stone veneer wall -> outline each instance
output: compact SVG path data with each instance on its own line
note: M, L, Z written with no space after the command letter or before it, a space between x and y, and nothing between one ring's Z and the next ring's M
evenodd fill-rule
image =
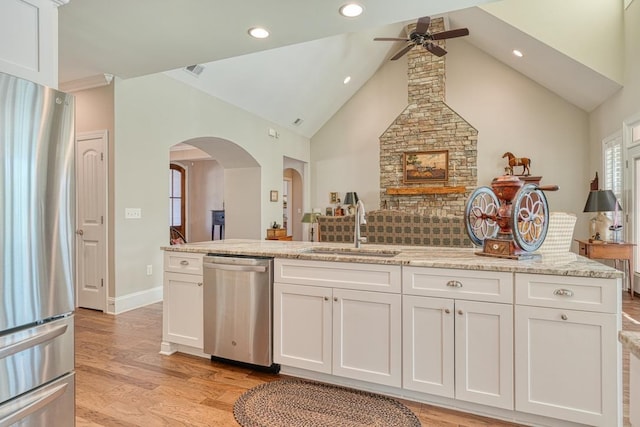
M463 217L466 199L477 186L477 131L445 103L445 56L438 57L417 46L408 53L408 106L380 137L380 196L381 208L396 208L417 214L444 217ZM413 151L444 150L448 150L449 166L449 181L444 183L414 184L404 184L402 180L403 170L403 153ZM420 195L387 195L386 188L404 188L434 186L438 187L447 186L465 186L465 193ZM435 33L445 30L442 18L432 20L430 30ZM445 48L443 40L440 45Z

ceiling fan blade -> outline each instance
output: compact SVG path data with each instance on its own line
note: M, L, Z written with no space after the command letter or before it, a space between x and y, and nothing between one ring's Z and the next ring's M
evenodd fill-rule
M405 54L415 46L415 44L408 44L408 45L396 53L391 59L392 60L396 60L403 56Z
M456 29L445 31L431 35L431 39L434 40L440 40L452 38L465 36L469 35L469 30L466 28L459 28L461 29Z
M415 32L416 32L420 34L425 34L428 30L428 28L430 24L430 19L432 19L428 16L426 16L418 19L416 26Z
M439 46L435 44L431 43L426 43L425 47L428 51L437 56L440 57L444 56L447 52L446 50Z
M406 42L410 40L409 39L403 38L393 38L377 37L379 38L374 38L374 41L402 41Z

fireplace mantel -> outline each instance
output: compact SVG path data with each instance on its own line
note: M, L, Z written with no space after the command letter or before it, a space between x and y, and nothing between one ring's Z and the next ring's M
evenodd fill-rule
M424 195L435 194L439 195L444 194L456 194L465 193L467 187L461 186L445 186L435 187L429 186L431 187L393 187L385 189L388 195Z

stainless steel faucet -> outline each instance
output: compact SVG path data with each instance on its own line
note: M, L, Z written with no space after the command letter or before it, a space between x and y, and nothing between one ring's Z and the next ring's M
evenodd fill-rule
M366 237L361 237L361 233L360 226L366 224L365 212L365 208L361 199L356 202L355 219L354 236L354 240L355 248L360 248L361 243L366 243L367 239Z

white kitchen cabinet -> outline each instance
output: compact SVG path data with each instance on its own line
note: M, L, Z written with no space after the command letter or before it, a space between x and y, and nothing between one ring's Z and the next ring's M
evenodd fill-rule
M203 293L202 254L198 254L175 252L165 252L164 263L165 267L164 278L163 329L163 336L162 353L171 353L177 351L177 345L186 346L195 350L202 351L203 347Z
M332 292L331 288L274 283L274 361L283 365L312 370L316 372L331 373L332 341Z
M596 426L615 426L621 424L621 388L619 362L621 355L617 335L620 324L615 310L621 291L620 279L602 279L516 274L515 349L516 410Z
M513 409L513 318L512 305L405 295L403 299L403 388L506 409Z
M54 88L58 88L58 6L67 3L67 0L2 0L0 4L0 39L11 42L0 43L0 71Z
M275 259L274 306L274 361L282 365L397 387L401 387L401 323L400 270L399 266L336 263ZM389 289L390 283L398 292L376 292L362 289ZM358 270L367 273L363 276L371 278L371 283L357 274ZM316 286L317 282L335 286Z
M396 294L334 289L333 294L333 374L345 377L391 386L401 387L401 296Z

